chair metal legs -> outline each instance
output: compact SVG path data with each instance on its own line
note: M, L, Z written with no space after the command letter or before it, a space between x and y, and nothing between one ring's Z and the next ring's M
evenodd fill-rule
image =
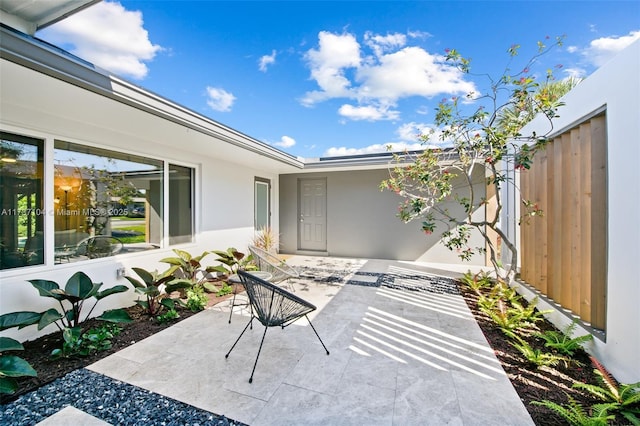
M251 375L249 379L249 383L252 383L253 377L257 364L266 335L266 333L269 327L265 325L265 328L260 344L258 351L252 370ZM228 352L225 356L227 359L231 352L249 327L252 323L253 319L253 315L250 320L245 327L240 335L234 343ZM325 350L327 355L331 354L330 353L317 332L315 328L306 314L305 317L309 323L309 324Z
M320 342L325 350L327 355L331 354L330 353L321 339L315 328L309 319L307 315L305 315L305 317L309 323L314 332L320 341Z
M253 315L250 320L245 327L240 335L234 343L228 352L225 356L225 358L228 358L229 355L241 338L246 331L249 326L252 325L253 317Z
M252 370L251 375L249 379L249 383L252 383L253 377L257 364L258 360L261 350L266 334L267 330L268 330L268 326L265 326L265 328L260 344L259 348L254 365Z
M249 302L243 303L236 305L235 301L236 299L238 282L234 282L233 298L232 298L230 306L230 310L228 322L230 325L234 307L237 306L249 306L251 311L251 315L253 316L253 308ZM252 330L252 326L251 324L251 328Z

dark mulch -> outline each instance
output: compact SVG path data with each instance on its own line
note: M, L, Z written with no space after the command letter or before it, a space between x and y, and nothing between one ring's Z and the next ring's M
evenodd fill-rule
M537 368L527 362L521 354L510 344L509 340L501 330L484 314L478 308L477 301L478 297L476 293L464 285L460 285L460 291L476 319L486 338L502 365L516 391L530 414L536 425L546 426L567 425L566 421L546 407L530 404L534 401L549 400L563 405L568 402L567 394L586 408L600 402L588 394L572 388L572 384L576 382L599 384L594 373L594 368L588 354L582 350L577 351L572 358L580 364L570 363L567 367L563 362L554 368L546 366ZM542 340L530 337L525 339L533 348L549 351L544 345ZM547 330L557 330L552 324L546 321L542 321L536 324L542 333Z

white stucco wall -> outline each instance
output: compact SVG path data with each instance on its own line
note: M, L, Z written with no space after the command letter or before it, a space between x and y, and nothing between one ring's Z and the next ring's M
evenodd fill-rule
M404 260L438 263L470 265L484 265L484 255L474 254L469 262L460 259L457 252L449 250L440 242L442 233L447 230L444 224L438 223L435 233L426 236L421 230L421 222L417 220L404 224L397 216L398 208L403 199L390 191L380 191L379 184L390 176L387 168L372 170L333 171L280 175L280 213L281 251L288 253L296 253L298 249L298 180L302 178L316 178L327 179L327 233L327 251L331 256ZM476 196L481 197L485 190L484 176L478 168L474 189ZM472 231L470 247L484 247L484 240L478 232ZM457 202L451 201L446 206L452 211L463 211ZM476 219L481 219L484 215L484 209L480 209L474 213Z
M0 63L0 128L5 131L43 139L51 142L55 139L101 147L158 159L196 168L195 222L196 236L195 242L176 246L197 256L206 250L224 250L232 246L244 251L253 235L254 213L254 177L270 179L272 183L271 210L275 218L278 214L278 170L296 170L279 162L242 149L210 136L54 78L2 59ZM119 284L131 285L124 278L117 278L116 270L124 266L131 275L131 267L164 270L168 266L158 260L173 255L171 247L138 253L121 254L113 257L57 265L49 264L0 271L0 314L18 311L43 311L54 306L55 300L43 297L25 280L32 279L46 279L55 281L63 287L69 277L77 271L84 271L96 282L103 282L103 289ZM99 303L94 314L99 315L103 310L132 305L138 296L132 291L106 298ZM11 329L1 334L25 341L57 330L53 325L39 332L34 325L21 330ZM53 205L52 179L45 180L45 205ZM52 150L45 153L45 163L51 163ZM215 254L205 258L205 263L214 263ZM47 218L49 229L53 227L53 220ZM277 232L277 219L273 224Z
M608 225L607 260L607 296L606 341L595 339L592 352L620 381L628 383L640 381L640 275L637 268L640 257L640 224L638 220L640 206L640 40L630 46L582 82L562 99L566 103L559 111L560 117L554 120L554 130L560 130L579 122L585 117L602 107L606 107L608 149L607 181L608 203L607 207ZM523 135L535 130L540 134L546 133L549 125L542 119L536 119L522 130ZM556 321L563 322L563 315L555 315Z

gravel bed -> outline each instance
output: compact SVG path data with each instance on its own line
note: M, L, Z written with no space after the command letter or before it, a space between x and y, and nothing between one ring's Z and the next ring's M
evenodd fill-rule
M301 280L312 280L316 282L327 283L340 283L363 286L376 287L386 287L395 289L444 294L459 295L458 282L456 279L435 275L423 273L410 274L396 273L357 272L353 273L347 270L323 269L319 268L301 267Z
M79 369L32 392L21 396L16 400L0 407L0 424L6 426L18 426L34 425L68 406L72 406L113 425L188 425L192 426L205 425L233 426L245 424L206 411L155 393L110 378L86 369Z

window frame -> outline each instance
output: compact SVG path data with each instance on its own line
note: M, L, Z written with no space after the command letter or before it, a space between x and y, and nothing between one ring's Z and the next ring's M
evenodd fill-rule
M254 179L254 230L259 231L262 227L258 226L258 186L261 185L266 185L267 189L267 197L266 204L267 209L266 214L267 219L265 227L271 227L271 197L272 199L271 191L272 187L270 179L255 176Z

